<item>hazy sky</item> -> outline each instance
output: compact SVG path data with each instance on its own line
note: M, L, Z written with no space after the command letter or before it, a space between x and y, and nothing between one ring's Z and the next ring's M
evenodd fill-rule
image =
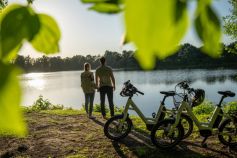
M40 12L48 14L54 17L58 23L61 30L62 37L60 43L60 51L59 55L63 57L77 55L75 54L85 55L89 54L93 55L102 54L107 50L122 52L122 50L126 49L130 49L134 48L130 46L121 46L121 38L124 31L124 27L123 18L122 14L112 15L100 14L86 9L91 5L86 5L81 3L80 0L35 0L33 6L37 12ZM220 16L225 16L230 14L230 6L227 0L214 0L214 7L217 11ZM182 43L190 43L196 46L200 46L201 44L196 35L192 27L187 33ZM21 50L21 55L29 55L33 57L41 56L41 54L36 52L27 42ZM193 18L193 12L194 12L196 4L194 0L189 6L190 18ZM9 3L17 2L18 3L26 3L26 0L9 0ZM223 43L228 43L232 40L224 35L223 39Z

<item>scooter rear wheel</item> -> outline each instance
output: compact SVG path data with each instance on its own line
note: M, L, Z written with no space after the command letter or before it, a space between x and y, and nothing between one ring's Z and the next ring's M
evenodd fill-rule
M235 122L233 119L227 119L223 121L220 125L218 129L219 129L219 132L218 137L221 143L223 143L225 145L232 147L236 147L237 145L237 118L235 118Z

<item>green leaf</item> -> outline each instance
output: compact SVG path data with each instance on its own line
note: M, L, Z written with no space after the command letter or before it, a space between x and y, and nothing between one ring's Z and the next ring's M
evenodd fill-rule
M81 0L82 3L109 3L118 4L122 4L124 0Z
M125 32L122 36L121 41L121 45L125 45L130 42L128 38L126 33Z
M218 57L220 56L222 52L221 49L222 47L220 43L221 39L221 27L220 22L216 14L212 8L211 9L210 3L205 3L207 2L203 0L199 0L198 2L198 6L196 12L195 25L196 31L201 41L203 42L204 46L202 47L202 51L213 57Z
M34 0L27 0L28 4L32 4Z
M24 136L26 133L26 127L25 122L24 122L22 113L19 106L20 105L21 91L18 79L18 77L17 77L20 73L19 69L18 69L11 65L7 65L1 62L0 63L0 114L0 133L3 134L12 134L20 136Z
M119 7L119 5L111 3L97 3L95 4L88 9L92 10L102 13L107 13L111 14L118 13L123 10Z
M31 42L32 45L37 51L42 52L46 54L50 54L55 53L59 51L59 41L61 37L60 29L59 28L55 20L51 17L47 15L43 14L38 14L38 15L40 19L41 28L39 33L36 36Z
M1 33L0 42L0 46L1 44L0 51L0 57L4 60L9 57L9 53L10 55L12 57L16 56L16 51L17 47L21 46L23 40L26 39L30 41L31 41L38 32L40 28L39 18L38 17L30 7L21 6L21 5L14 4L9 6L5 9L1 15L0 20L0 35Z
M5 8L8 4L8 0L0 0L0 13L1 11L1 10Z
M180 0L176 0L176 4L174 5L176 5L175 10L175 21L178 22L180 18L181 16L182 18L183 13L184 15L186 10L187 4L187 2L185 1Z
M22 46L22 43L21 43L17 46L9 53L4 57L3 62L8 63L8 62L13 60L17 57L17 53L18 53Z
M188 23L187 4L184 2L177 2L180 0L169 0L165 1L161 0L150 1L144 0L126 0L125 3L125 16L126 30L129 40L134 42L138 50L136 57L144 69L150 69L155 66L156 58L163 59L172 54L178 49L178 45L184 36L186 32L188 27ZM177 16L177 12L179 13Z
M122 11L122 9L120 5L121 4L123 3L123 0L81 0L82 3L95 3L88 9L101 13L113 14L118 13L121 11Z
M82 3L99 3L109 1L107 0L81 0Z

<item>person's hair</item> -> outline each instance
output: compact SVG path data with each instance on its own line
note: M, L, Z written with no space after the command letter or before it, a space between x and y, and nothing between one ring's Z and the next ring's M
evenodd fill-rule
M89 71L91 69L91 65L89 63L85 63L84 66L84 71Z
M105 57L101 57L100 60L101 64L104 65L106 60Z

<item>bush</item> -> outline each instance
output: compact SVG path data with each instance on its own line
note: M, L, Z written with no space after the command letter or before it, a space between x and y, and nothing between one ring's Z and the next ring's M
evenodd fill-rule
M114 111L115 109L115 113L122 113L124 109L125 108L115 106Z
M101 112L101 106L99 104L95 104L93 107L93 112ZM122 108L115 106L114 108L114 112L117 113L122 113L123 112L123 108ZM105 105L105 112L108 113L109 111L109 109L107 105ZM85 111L85 105L83 104L82 106Z
M92 111L97 112L101 112L101 106L99 104L95 104L93 109L95 109ZM105 105L105 112L108 113L109 111L108 107Z
M39 96L39 97L30 108L30 109L34 111L47 110L57 110L61 109L60 110L64 109L63 105L58 105L60 104L55 105L51 103L48 99L44 99L42 95Z
M237 112L237 101L235 101L227 103L224 107L224 110L226 113Z
M211 114L213 111L215 107L212 102L206 101L205 101L200 105L198 106L193 108L193 113L197 115L202 115L200 114L204 115L207 114Z

